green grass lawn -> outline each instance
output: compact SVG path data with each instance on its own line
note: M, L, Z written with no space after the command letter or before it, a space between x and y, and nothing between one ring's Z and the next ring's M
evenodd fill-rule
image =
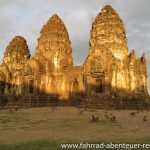
M11 144L1 144L0 146L0 150L62 150L60 142L58 142L47 140L40 140L38 141L30 141L25 143ZM141 139L134 143L150 143L150 138L144 138L146 139ZM78 148L68 148L70 149L66 148L67 149L63 148L66 150L74 150ZM93 149L95 148L91 149L89 148L86 150L97 150L95 149L97 148ZM78 150L85 150L87 149L85 148L81 149L81 148ZM112 147L110 150L114 150L116 149L112 149ZM117 149L120 150L124 150L122 149ZM102 142L98 142L96 143L100 143ZM144 150L146 149L142 149L140 150ZM103 150L105 149L100 149ZM94 141L93 143L95 143ZM106 149L108 150L110 149Z
M33 141L24 143L14 144L4 144L0 145L0 150L59 150L60 148L60 147L59 143L54 142L46 140L42 140L40 141Z

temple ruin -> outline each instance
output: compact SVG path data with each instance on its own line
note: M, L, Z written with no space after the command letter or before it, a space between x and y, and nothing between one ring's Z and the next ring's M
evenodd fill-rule
M92 28L90 32L89 53L82 66L75 66L73 63L71 44L67 30L64 23L57 14L54 14L47 22L40 31L40 35L34 56L30 58L30 53L25 39L20 36L16 36L10 43L6 49L2 63L0 66L0 92L2 96L8 97L13 96L32 100L32 97L38 101L43 101L42 95L45 95L44 99L51 101L54 97L61 101L65 101L85 99L91 102L92 100L99 104L110 105L116 105L120 106L127 105L127 107L132 103L141 105L141 102L146 102L148 97L147 86L147 72L146 59L144 54L139 58L137 58L134 50L130 53L129 53L125 28L123 22L116 11L111 6L107 5L100 12L92 23Z

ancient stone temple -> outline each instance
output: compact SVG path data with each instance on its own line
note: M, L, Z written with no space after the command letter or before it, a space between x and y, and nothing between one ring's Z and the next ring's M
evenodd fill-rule
M118 15L114 9L110 6L105 6L95 19L92 25L90 42L89 55L86 60L84 64L87 77L87 81L89 85L97 85L102 89L98 90L96 86L96 91L109 94L114 93L121 93L119 92L128 93L140 93L147 94L147 80L146 63L145 54L140 58L136 58L134 50L128 55L128 49L127 42L126 33L123 22ZM91 87L90 90L91 92Z
M26 94L30 93L31 94L35 94L44 93L50 95L56 94L59 95L59 98L62 99L66 97L66 95L68 99L68 97L65 93L67 89L66 88L68 84L68 80L66 74L65 76L65 72L67 68L73 67L72 52L71 44L67 30L64 24L57 14L55 14L49 19L42 29L40 33L41 33L40 37L38 40L38 45L36 51L36 52L33 58L27 61L24 68L24 79L26 86L27 84L27 89Z
M0 66L0 82L1 80L0 89L0 93L3 94L22 94L21 88L23 80L24 80L23 71L22 73L25 64L28 59L30 58L30 54L26 41L23 37L19 36L16 36L10 43L7 47L5 52L4 55L3 62Z
M32 101L33 96L38 102L43 101L42 96L45 95L44 99L48 99L50 102L54 97L60 100L73 100L84 99L92 101L93 97L97 97L97 101L104 102L108 101L113 103L117 101L121 104L123 100L133 99L138 101L138 97L148 97L147 86L147 68L145 55L143 54L141 58L137 58L134 49L129 55L126 33L123 21L121 19L116 11L111 6L107 5L101 11L95 19L92 24L89 49L89 54L82 66L74 66L72 56L72 51L70 39L65 25L58 15L54 14L41 29L40 35L34 56L30 58L29 50L25 39L20 36L16 36L10 43L6 49L4 56L3 62L0 66L0 89L1 95L14 96L20 96L22 99L26 97Z

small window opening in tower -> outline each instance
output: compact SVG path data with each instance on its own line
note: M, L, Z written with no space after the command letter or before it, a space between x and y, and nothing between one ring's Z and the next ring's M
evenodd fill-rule
M64 67L64 70L68 69L67 68L66 64Z

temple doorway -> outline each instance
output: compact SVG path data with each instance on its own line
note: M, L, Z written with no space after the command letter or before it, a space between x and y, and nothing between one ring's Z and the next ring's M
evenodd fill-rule
M97 78L99 79L96 79L95 92L98 93L102 93L103 91L103 82L102 78Z
M74 82L73 80L72 91L74 93L78 93L79 91L79 84L77 78L75 78Z
M31 80L29 82L29 93L32 94L33 94L34 90L34 82L35 81Z

